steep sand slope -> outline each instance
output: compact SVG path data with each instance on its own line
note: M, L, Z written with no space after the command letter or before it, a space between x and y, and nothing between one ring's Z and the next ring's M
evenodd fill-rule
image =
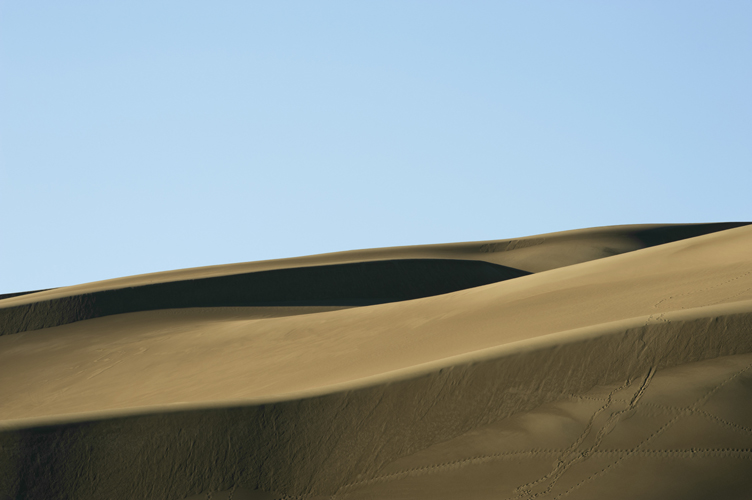
M317 391L335 384L357 385L357 380L464 354L556 333L626 320L636 325L663 322L666 313L752 299L750 287L752 228L744 227L471 289L422 299L307 315L257 319L244 316L258 314L258 309L171 310L118 315L0 338L0 370L19 381L3 389L3 415L5 420L153 405L275 399L290 393ZM135 374L142 382L134 386Z
M749 499L752 458L752 354L717 358L647 373L618 385L601 386L582 394L572 394L562 399L473 430L392 462L371 477L342 486L335 498L353 500L377 498L392 499L424 498L441 499L474 498L480 499L573 498L583 499L628 498L650 499L681 498Z
M468 486L479 473L476 496L587 494L567 484L582 464L594 465L617 455L616 448L582 448L575 438L569 447L550 446L564 464L528 488L514 480L495 481L496 472L469 472L473 467L435 467L443 463L460 464L479 456L502 456L536 446L534 439L520 448L509 447L509 417L527 418L525 412L578 394L586 402L610 383L622 388L595 417L572 418L571 430L584 426L586 438L598 442L646 397L664 368L704 359L752 352L752 227L741 227L597 260L567 257L581 263L443 295L362 307L309 313L305 307L275 313L273 309L248 307L151 311L116 315L0 337L0 415L3 421L0 492L40 499L51 491L58 497L176 498L237 485L295 495L336 493L344 498L434 498L451 481L461 468ZM490 432L497 447L476 453L472 432ZM564 425L554 417L545 424L557 444L575 431L555 432ZM725 455L750 465L741 445ZM704 382L678 389L690 397L701 393ZM677 437L693 449L694 432L686 431ZM17 307L36 294L3 300ZM580 403L572 412L586 415L590 408ZM684 473L664 476L664 487ZM700 365L699 380L714 371ZM734 424L746 432L752 422L738 421ZM436 471L429 474L405 474L411 469ZM708 398L686 411L701 411ZM735 395L718 402L733 406ZM735 370L737 360L721 369ZM580 243L586 255L593 247ZM641 446L638 432L632 444Z
M52 327L84 320L132 312L180 308L213 307L339 307L360 306L414 299L446 293L520 277L531 273L512 268L475 260L439 259L400 259L271 270L199 279L149 284L133 287L101 290L8 307L0 310L0 327L7 334Z
M0 335L4 335L45 328L116 314L173 308L248 306L275 306L279 315L288 315L290 311L279 307L319 306L344 308L420 298L497 282L551 269L740 226L745 223L621 226L571 231L511 240L365 250L281 260L191 269L129 277L50 290L0 295Z
M279 270L286 270L317 266L326 266L389 260L432 259L477 260L534 273L606 257L749 224L744 222L728 223L684 224L652 224L615 226L583 229L504 240L358 250L294 258L203 267L140 275L35 292L31 294L24 292L0 295L0 309L91 293L137 287L159 283L169 283Z

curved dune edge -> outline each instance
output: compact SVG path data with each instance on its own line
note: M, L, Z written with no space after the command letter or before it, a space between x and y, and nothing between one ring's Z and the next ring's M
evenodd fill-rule
M744 222L727 223L612 226L568 231L508 240L372 249L276 260L187 269L126 277L60 288L0 295L0 335L36 330L109 315L170 308L267 305L286 306L345 305L358 306L412 299L442 294L549 270L744 226Z
M160 330L177 319L170 313L133 317L123 315L3 337L3 378L18 385L6 384L4 416L23 415L0 426L0 498L107 498L178 499L241 487L251 491L275 491L286 499L343 493L351 500L377 495L383 478L437 462L420 454L517 417L533 416L542 408L609 385L639 387L639 382L692 363L727 359L752 353L752 270L749 258L750 228L739 228L603 259L439 296L375 306L264 320L215 321L228 312L193 311L180 320L190 329ZM539 243L515 244L490 255L559 262ZM729 452L728 459L746 459L745 450L719 441L698 449L709 454ZM605 253L605 246L591 247L579 240L574 247L556 244L559 250L578 248L574 260ZM689 429L679 445L701 445L700 434ZM743 413L745 402L727 398L725 402ZM138 384L128 393L130 383L151 378L159 384ZM36 300L32 295L2 301ZM662 447L670 453L686 453L679 448ZM139 348L150 347L149 356L140 356ZM752 434L752 425L745 422L742 431ZM237 369L251 360L253 370ZM121 352L122 342L137 342ZM664 486L679 476L668 475ZM100 410L121 403L120 409Z
M559 400L474 429L450 440L438 443L387 464L374 474L341 487L333 498L341 500L361 500L377 498L422 498L434 500L453 500L457 498L478 498L519 500L532 498L594 500L608 499L683 500L690 498L747 499L749 495L752 446L752 353L696 361L660 370L649 369L643 376L612 384L598 386L584 393L568 395Z
M223 277L255 272L391 260L414 259L439 259L476 260L535 273L590 261L745 226L752 222L720 222L716 223L619 225L571 230L510 239L355 250L291 258L210 266L158 272L36 291L5 294L0 299L0 309L77 295L179 281Z
M270 270L224 276L141 285L133 287L102 290L0 308L0 336L54 327L81 321L119 314L167 309L221 307L242 307L359 306L410 300L444 294L525 276L530 272L477 260L441 259L401 259Z
M666 335L666 350L680 345L683 339L688 346L690 342L707 342L696 347L703 352L690 350L685 357L662 364L656 357L655 369L722 356L752 352L752 300L724 304L702 307L665 313L659 322L653 322L653 315L647 315L549 334L444 358L374 375L305 390L283 393L274 397L254 398L198 403L175 403L161 406L157 405L105 411L86 412L31 418L0 420L0 431L42 426L59 425L107 419L187 411L193 411L264 405L319 397L336 393L360 390L412 380L421 377L437 375L444 370L486 363L496 363L512 357L579 345L585 346L590 343L608 339L614 342L608 351L622 357L625 345L635 347L634 333L644 329L646 335ZM696 324L704 321L717 323L718 327L708 326L707 336L697 339L679 332L661 333L666 329L677 328L686 323ZM721 337L728 329L747 329L751 336L747 342L743 334L732 337ZM646 340L646 344L635 355L639 357L642 351L648 349ZM625 337L621 343L620 335Z
M3 418L13 419L175 403L258 399L336 384L529 338L650 314L660 318L669 311L752 299L752 269L748 251L752 234L748 227L730 230L443 295L407 301L298 316L248 321L231 311L232 321L223 313L185 309L165 312L118 315L21 334L0 337L0 373L10 383L3 385Z
M471 430L447 441L440 442L386 464L375 473L343 485L334 495L314 497L319 499L358 500L405 498L444 500L467 498L518 500L533 498L595 500L607 499L682 500L689 498L747 499L749 495L749 473L752 457L752 354L747 353L692 362L660 370L648 370L643 376L618 383L598 386L584 393L567 395L556 401ZM186 500L214 500L288 499L293 497L277 493L243 489L240 484L231 490L207 491Z
M6 456L16 456L15 463L3 463L0 477L13 478L0 491L15 491L24 483L26 498L49 498L60 486L76 484L76 498L183 498L209 490L230 489L234 484L292 495L332 494L343 485L367 479L386 464L438 442L449 440L470 430L573 394L580 394L596 386L642 377L648 371L716 357L752 352L752 302L748 301L666 314L664 321L654 323L645 317L566 332L464 355L312 392L284 395L284 400L248 402L240 407L225 407L141 409L149 414L124 416L116 413L87 414L86 421L69 422L31 421L5 423L0 440ZM332 428L340 429L338 439L326 439ZM175 471L200 471L201 481L191 475ZM98 482L75 481L79 477L98 477ZM47 458L42 467L37 459L39 455Z

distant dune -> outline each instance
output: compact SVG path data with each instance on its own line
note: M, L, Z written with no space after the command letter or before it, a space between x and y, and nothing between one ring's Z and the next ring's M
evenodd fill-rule
M626 499L749 498L752 490L752 224L710 224L615 226L562 232L509 240L377 249L164 272L0 297L0 499L465 499Z

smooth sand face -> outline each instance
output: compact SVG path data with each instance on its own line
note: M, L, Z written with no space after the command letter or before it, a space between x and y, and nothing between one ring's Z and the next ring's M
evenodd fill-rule
M649 247L676 229L669 226L633 227L574 231L511 241L353 252L295 260L291 267L394 258L450 258L478 260L524 270L535 274L441 295L362 307L319 306L196 308L132 312L0 336L0 424L6 449L33 460L37 448L55 456L48 463L81 461L77 468L104 479L92 482L52 466L35 469L52 483L76 484L64 491L74 499L100 494L129 499L122 488L135 475L143 498L177 498L240 487L285 495L346 498L684 498L714 489L729 498L741 498L751 485L742 472L750 467L749 358L752 347L752 226L739 227ZM142 446L132 457L158 452L174 472L151 465L123 465L124 458L92 461L52 451L51 442L97 443L99 434L120 438L118 415L134 415L123 423L147 430L128 435ZM47 291L0 301L5 308L71 295L157 282L281 268L280 261L165 273ZM6 481L0 494L44 495L25 483L21 459L5 454ZM237 428L225 415L236 406L251 427ZM202 447L225 458L197 459L189 449ZM207 431L190 439L180 433L194 425ZM101 422L94 432L71 423L86 420ZM105 461L128 472L102 472ZM39 424L53 425L50 435L33 430ZM172 434L171 445L151 436Z
M479 260L511 267L531 272L539 272L615 255L673 241L740 226L747 223L718 223L712 224L662 225L631 225L584 229L504 240L359 250L286 259L223 265L179 270L125 277L44 291L31 295L22 295L5 299L1 304L6 307L42 301L52 298L93 291L118 289L149 284L198 279L243 273L326 265L399 259L456 259Z
M531 497L595 499L610 498L745 498L749 493L749 475L752 457L752 372L752 354L712 359L645 374L620 385L601 386L582 394L572 394L560 400L471 431L390 463L373 476L341 487L336 497L349 500L373 498L497 499L502 498L522 499Z

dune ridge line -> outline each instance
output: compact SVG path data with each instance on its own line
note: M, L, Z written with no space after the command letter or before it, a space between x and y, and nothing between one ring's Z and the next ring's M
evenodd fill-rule
M592 327L538 339L536 349L522 343L502 349L507 355L492 352L472 353L463 365L456 360L441 360L445 367L398 381L393 372L380 381L359 381L368 386L317 396L248 406L165 412L125 417L101 414L102 419L29 428L34 422L7 422L0 434L3 449L20 458L16 465L32 474L41 472L34 463L41 447L43 455L54 460L68 460L70 455L55 457L61 448L73 448L115 440L107 446L121 450L110 462L99 456L96 461L82 459L88 474L106 477L124 463L139 464L132 472L145 489L138 494L143 498L178 498L192 494L189 483L162 484L159 490L150 489L177 466L219 472L209 483L229 488L220 478L230 475L255 488L272 491L282 489L298 495L332 494L342 485L368 477L386 463L438 441L443 441L479 426L603 384L643 377L647 371L715 357L752 352L752 315L749 301L665 315L668 321L652 322L649 316L600 328ZM338 441L319 442L315 438L333 425L343 430ZM99 491L115 492L115 484L99 484ZM159 453L167 445L174 451L168 458ZM138 435L139 445L127 444ZM217 441L226 443L215 450Z
M592 480L643 452L668 458L684 448L650 444L685 413L723 423L728 430L752 429L746 421L700 405L723 386L716 383L690 406L650 396L661 374L693 363L724 359L723 370L696 372L700 390L707 374L722 373L729 380L748 369L752 345L752 261L748 252L752 231L743 223L613 227L506 241L347 253L347 258L368 258L368 263L304 260L289 269L233 266L127 278L0 299L10 335L0 336L5 418L0 418L0 498L108 498L179 499L242 487L297 498L334 495L352 500L383 491L408 491L415 479L491 462L482 457L508 456L507 449L489 449L440 461L447 445L488 427L521 418L543 406L590 397L595 408L579 437L563 446L537 446L557 454L557 465L512 486L511 496L564 495L590 487ZM665 406L674 410L629 447L610 435L613 424L639 407L643 419ZM695 446L709 457L748 457L719 434L718 441ZM594 462L602 472L571 472ZM597 402L604 388L610 388L605 402ZM680 424L691 430L692 420L684 417ZM654 398L642 408L644 394Z

